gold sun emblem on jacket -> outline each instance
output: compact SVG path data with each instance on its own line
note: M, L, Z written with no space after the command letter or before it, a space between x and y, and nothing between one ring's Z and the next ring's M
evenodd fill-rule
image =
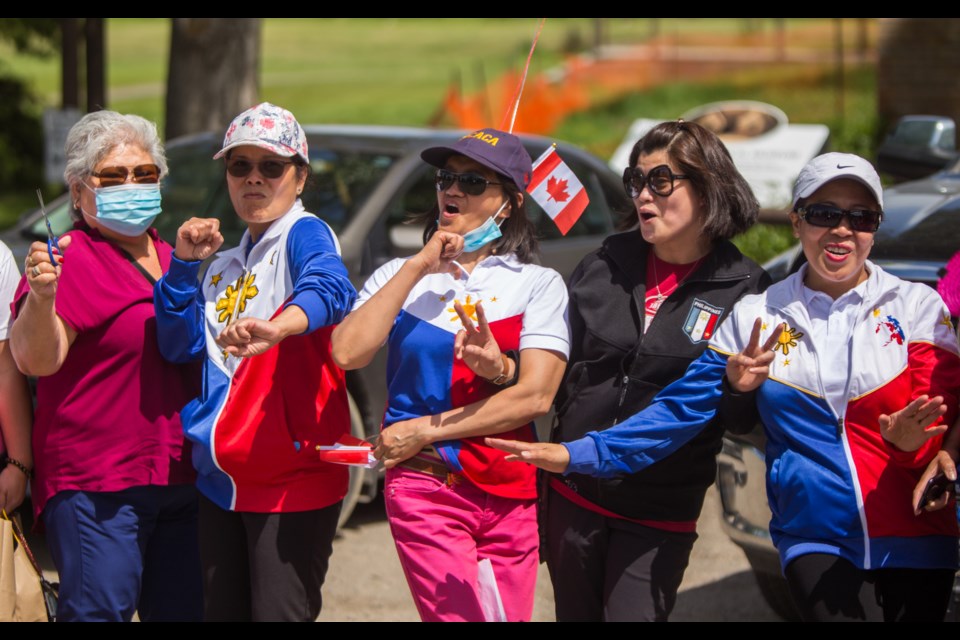
M799 332L794 328L790 328L785 325L784 328L778 338L777 343L774 347L774 351L781 351L785 356L789 354L791 348L795 348L798 346L798 342L804 335L803 333Z
M478 322L476 314L476 306L481 300L472 301L472 297L468 294L465 301L460 303L468 317L470 317L474 322ZM460 319L454 307L451 307L446 310L454 314L450 319L450 321L456 321Z
M256 296L259 292L255 284L256 275L243 273L234 284L228 285L223 295L217 302L215 307L218 312L218 321L222 323L236 317L245 310L247 301Z

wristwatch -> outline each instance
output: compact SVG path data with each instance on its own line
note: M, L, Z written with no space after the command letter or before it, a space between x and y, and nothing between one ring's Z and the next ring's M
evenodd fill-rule
M504 366L503 372L493 379L488 379L491 383L498 386L509 387L516 383L519 378L519 353L515 350L509 350L500 354L513 361L515 366L514 369L513 376L508 379L506 371L508 367Z

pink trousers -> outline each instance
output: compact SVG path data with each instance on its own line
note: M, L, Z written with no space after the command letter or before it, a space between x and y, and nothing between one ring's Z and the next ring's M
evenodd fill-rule
M397 468L386 471L385 502L389 523L409 587L422 621L485 621L477 593L478 562L485 558L490 560L508 621L528 621L532 615L538 562L538 536L535 500L516 500L489 495L458 475L453 482L414 470Z

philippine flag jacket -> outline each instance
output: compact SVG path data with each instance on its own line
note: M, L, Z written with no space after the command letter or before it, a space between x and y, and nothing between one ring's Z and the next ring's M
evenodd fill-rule
M289 212L275 221L254 244L247 231L238 247L219 253L198 283L200 262L183 262L173 257L169 273L159 282L154 292L161 352L169 361L182 362L205 357L203 394L185 407L181 416L186 435L191 439L200 492L223 509L269 513L319 509L339 501L345 494L348 477L347 467L320 462L315 446L332 444L351 429L344 373L334 364L330 351L330 333L351 307L356 295L340 257L339 245L332 229L297 202ZM227 354L214 341L229 321L246 317L270 320L288 305L296 305L306 313L309 323L306 333L288 337L261 355L242 359Z
M839 405L825 390L822 361L827 360L826 337L812 335L812 323L802 292L804 269L759 294L742 298L701 357L693 362L682 379L664 389L649 408L613 428L570 443L571 471L609 476L651 465L708 427L720 404L726 359L746 347L755 318L761 318L766 332L784 323L768 380L756 391L755 403L766 432L767 493L772 515L770 530L784 566L800 554L825 553L842 557L861 568L955 568L957 564L957 521L953 508L914 516L911 491L943 440L935 436L917 451L902 452L880 435L878 416L895 412L920 395L943 395L949 411L942 419L951 425L957 415L960 357L949 313L936 292L924 285L902 281L868 262L869 278L859 289L851 336L845 347L849 355L849 371Z

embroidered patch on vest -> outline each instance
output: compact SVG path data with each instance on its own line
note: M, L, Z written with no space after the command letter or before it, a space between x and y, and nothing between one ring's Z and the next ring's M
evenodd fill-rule
M683 326L683 331L693 343L697 343L709 340L714 334L724 309L695 298L692 303Z

